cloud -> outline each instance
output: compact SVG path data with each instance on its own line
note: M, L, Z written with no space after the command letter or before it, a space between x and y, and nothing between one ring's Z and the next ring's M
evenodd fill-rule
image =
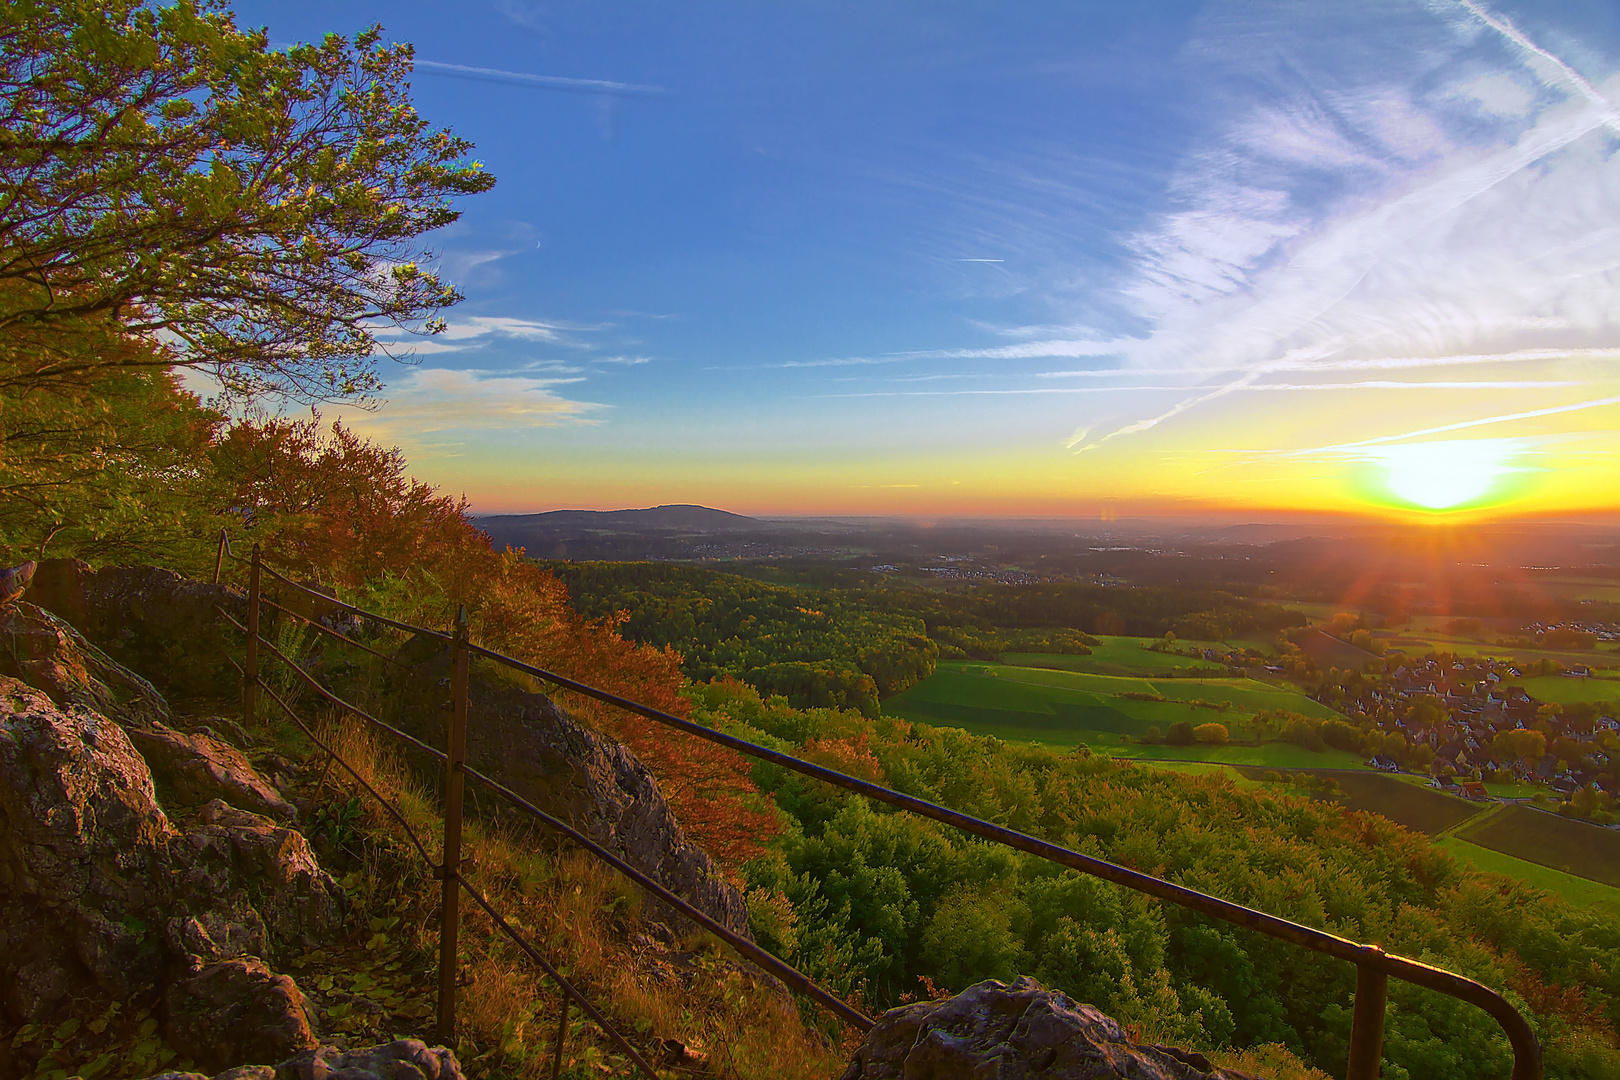
M1307 74L1270 83L1188 154L1169 192L1174 204L1130 241L1136 260L1122 287L1153 325L1142 339L1116 342L1130 371L1186 370L1193 378L1224 377L1166 408L1093 437L1080 451L1144 431L1285 371L1306 373L1515 362L1555 367L1613 360L1620 337L1620 224L1620 168L1611 139L1620 128L1620 77L1596 84L1482 6L1461 0L1422 69L1336 76L1292 54L1290 70ZM1487 75L1457 58L1482 25L1505 43L1509 60ZM1476 101L1503 122L1484 133L1457 120L1458 97Z
M671 95L672 91L664 87L598 79L588 79L527 73L433 61L417 58L414 65L429 74L433 74L567 92L627 96L658 97Z
M592 362L627 366L636 366L651 362L652 357L642 356L619 355L607 357L594 357Z
M522 430L598 422L586 415L605 407L600 404L567 399L557 394L554 388L582 381L577 378L539 378L447 369L417 369L390 386L386 400L375 412L343 413L343 419L365 433L393 444L421 445L426 438L448 432L475 430L481 433Z

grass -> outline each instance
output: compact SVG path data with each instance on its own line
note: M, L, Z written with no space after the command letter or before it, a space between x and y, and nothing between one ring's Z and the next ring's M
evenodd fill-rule
M1163 733L1180 720L1196 725L1214 720L1232 726L1260 709L1287 709L1319 717L1337 716L1332 710L1293 691L1248 679L1153 679L974 662L946 661L927 679L884 703L885 713L934 725L956 727L1014 742L1039 742L1058 747L1086 744L1125 745L1124 738L1141 738L1151 725ZM1257 764L1275 764L1279 753L1291 760L1291 752L1310 753L1291 746L1268 751ZM1124 694L1155 695L1174 700L1155 701L1129 698ZM1180 751L1156 756L1180 757ZM1208 703L1195 707L1194 698ZM1226 711L1213 706L1224 702Z
M1135 676L1169 676L1199 668L1220 668L1219 664L1199 658L1171 653L1154 652L1142 647L1159 639L1121 636L1103 636L1089 656L1033 653L1007 653L1003 660L1007 665L1058 669L1104 675ZM1225 648L1218 643L1179 641L1178 646L1188 646Z
M1449 635L1437 631L1400 629L1379 631L1375 634L1391 648L1403 649L1408 658L1420 657L1432 651L1448 653L1464 658L1484 656L1520 664L1549 658L1565 666L1582 664L1595 668L1611 668L1620 662L1620 657L1611 649L1577 651L1516 647Z
M1556 675L1514 680L1514 684L1521 685L1535 700L1564 704L1620 700L1620 678L1578 678Z
M1380 814L1412 830L1433 836L1454 828L1478 814L1482 806L1423 785L1409 783L1396 776L1364 770L1347 772L1311 771L1317 775L1330 776L1339 783L1340 793L1334 796L1317 796L1332 799L1349 809L1369 811Z
M1520 860L1612 886L1620 885L1620 832L1540 811L1521 804L1507 806L1476 823L1462 826L1455 834L1458 838Z
M1310 771L1314 769L1354 769L1362 764L1359 756L1331 748L1321 752L1314 752L1291 743L1271 742L1254 746L1232 745L1217 746L1211 745L1173 746L1136 743L1099 747L1115 757L1160 762L1203 762L1218 766L1244 766L1262 770Z
M1571 904L1582 906L1606 905L1614 907L1620 916L1620 888L1593 881L1518 858L1452 836L1438 839L1435 844L1476 869L1502 874L1555 894Z

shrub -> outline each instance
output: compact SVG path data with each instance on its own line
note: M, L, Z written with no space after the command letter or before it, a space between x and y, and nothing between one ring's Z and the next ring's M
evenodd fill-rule
M1229 732L1226 726L1219 723L1212 722L1198 725L1193 731L1194 738L1199 743L1219 745L1227 742L1229 738Z

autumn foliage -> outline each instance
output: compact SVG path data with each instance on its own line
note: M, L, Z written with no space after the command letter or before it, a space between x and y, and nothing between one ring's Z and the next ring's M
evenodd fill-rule
M217 467L240 541L258 544L265 562L290 576L314 579L367 608L419 625L446 628L465 604L476 642L549 671L677 716L689 715L679 652L625 641L617 631L624 613L588 621L573 611L565 585L516 550L496 551L469 518L466 505L409 476L401 451L378 446L339 423L326 426L314 415L309 420L278 420L233 426L216 447ZM779 830L777 813L749 778L749 765L741 756L576 693L565 700L571 711L622 740L649 766L691 839L727 867L753 857Z

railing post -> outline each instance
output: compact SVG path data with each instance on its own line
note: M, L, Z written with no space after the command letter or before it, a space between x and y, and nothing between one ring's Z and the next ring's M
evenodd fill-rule
M445 1045L454 1046L460 885L457 876L461 862L462 807L465 777L461 770L465 760L466 729L468 708L469 632L467 612L464 606L459 609L452 651L452 697L447 749L443 856L439 981L438 1037Z
M255 726L257 721L256 707L258 672L259 616L261 593L260 548L256 543L252 549L247 616L247 637L242 694L243 723Z
M213 584L219 584L221 578L223 561L228 543L228 533L222 527L216 557L216 564L213 576Z
M1387 975L1367 964L1358 964L1356 990L1354 999L1347 1080L1376 1080L1380 1073L1387 993Z
M552 1073L552 1080L559 1080L562 1066L566 1039L568 1032L568 1026L571 1003L566 990L559 987L560 1011L560 1017L554 1050L554 1055Z

